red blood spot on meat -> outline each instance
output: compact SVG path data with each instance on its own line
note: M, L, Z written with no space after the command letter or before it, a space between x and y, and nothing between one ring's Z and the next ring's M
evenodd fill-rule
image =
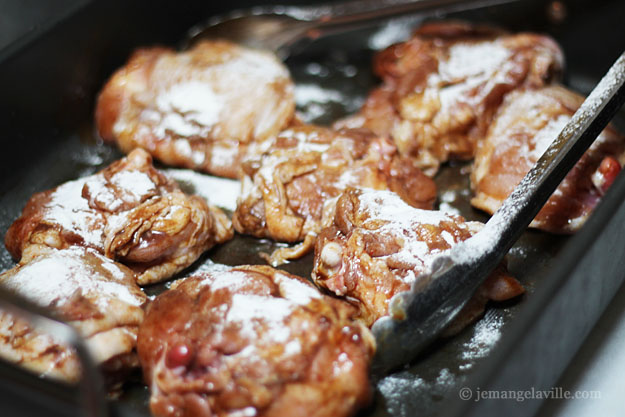
M192 349L186 344L182 343L178 343L171 348L168 353L166 359L166 363L168 367L173 368L181 366L185 366L189 364L193 357Z

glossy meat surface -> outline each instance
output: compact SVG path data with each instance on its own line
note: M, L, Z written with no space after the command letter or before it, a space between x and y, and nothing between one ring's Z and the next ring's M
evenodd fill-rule
M157 159L169 165L184 167L233 178L237 178L240 161L250 143L271 137L288 125L294 113L294 88L287 68L271 53L249 49L224 41L204 41L183 52L157 47L137 50L125 65L112 76L99 95L96 110L96 122L99 133L106 141L115 142L126 153L138 147L145 149Z
M552 86L537 90L519 91L509 95L496 116L485 139L479 144L471 179L475 194L471 205L493 214L557 136L583 101L583 97L560 86ZM530 226L556 233L573 233L579 229L617 175L625 162L625 137L617 133L612 127L607 127L563 181Z
M58 250L43 245L31 248L37 255L27 263L19 265L0 275L0 286L41 306L49 308L60 318L74 326L85 339L94 358L109 379L116 380L138 364L135 350L138 327L144 316L142 306L148 299L135 282L135 275L130 269L103 256L91 249L76 247ZM61 344L51 335L41 333L33 329L23 320L9 313L0 311L0 356L10 361L26 367L39 374L71 381L77 380L80 376L80 364L73 350Z
M451 215L438 211L420 210L408 205L392 192L381 190L348 188L339 199L333 224L321 231L316 242L313 275L316 284L340 296L345 297L359 307L361 317L370 327L378 318L389 315L389 303L394 295L426 283L420 275L429 272L434 259L449 250L453 245L470 237L483 226L478 222L466 222L461 216ZM505 268L500 267L485 283L457 320L455 327L461 327L458 323L467 324L482 312L488 299L500 301L514 297L524 292L520 284L506 273Z
M378 134L392 137L402 155L411 155L428 175L434 175L440 163L453 159L471 160L475 153L476 142L483 136L492 118L506 94L520 87L539 87L558 77L563 65L563 55L557 44L548 37L529 33L509 34L492 28L452 22L426 24L418 29L410 40L391 46L377 55L373 69L384 80L381 86L372 91L360 113L338 123L338 127L368 127Z
M336 199L347 186L356 186L394 190L413 206L430 209L436 197L436 185L418 169L411 160L399 157L395 147L389 140L374 135L363 129L342 130L336 131L320 127L306 125L289 128L265 146L269 149L256 158L252 157L244 165L243 190L233 217L233 225L238 232L285 242L311 241L313 236L332 221Z
M138 350L146 381L151 389L150 407L155 416L347 416L368 402L371 394L368 378L368 365L374 350L374 340L365 326L351 320L356 311L350 304L320 294L308 281L265 266L242 266L211 272L205 272L176 282L170 290L158 296L149 307L138 337Z
M112 164L97 174L65 183L54 189L35 194L28 202L21 215L10 227L5 238L7 248L14 258L26 262L30 255L29 246L41 244L60 249L78 245L95 249L106 256L125 264L137 272L138 283L145 284L163 280L193 263L202 253L217 243L230 239L233 234L231 222L219 208L209 206L201 197L185 195L175 183L153 167L151 156L141 149L137 149L124 158Z

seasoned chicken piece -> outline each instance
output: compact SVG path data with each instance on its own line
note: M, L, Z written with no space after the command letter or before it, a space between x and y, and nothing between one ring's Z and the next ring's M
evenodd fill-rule
M347 303L321 294L307 281L267 266L241 266L219 271L202 273L174 283L172 289L158 296L149 307L138 337L138 352L146 381L151 389L150 407L154 416L183 416L188 417L225 416L347 416L369 402L371 393L368 377L368 365L375 349L375 342L369 331L361 324L352 320L356 310Z
M421 210L408 205L392 192L376 190L348 188L338 201L333 225L321 231L316 241L313 278L316 284L354 303L360 310L360 317L369 327L380 317L389 315L389 303L395 294L426 284L423 274L428 273L435 258L449 250L457 243L465 240L481 229L482 223L465 221L463 217L436 211ZM505 267L500 266L487 280L451 326L450 332L457 331L481 314L488 300L503 301L519 295L525 291L518 281L507 274Z
M30 256L30 245L41 244L59 249L77 245L93 248L108 257L125 264L136 272L138 284L148 284L165 279L193 263L202 253L214 245L230 239L233 235L231 222L219 208L210 206L201 197L185 195L174 181L170 180L153 167L150 155L141 149L137 149L97 174L65 183L54 189L35 194L26 205L21 216L10 227L5 238L6 247L15 259L27 262Z
M40 245L30 249L38 255L27 263L23 263L0 275L0 286L52 311L61 319L74 326L85 339L94 359L110 382L117 381L131 369L139 366L135 349L138 327L144 316L142 307L147 298L135 282L135 275L130 269L103 256L91 249L75 246L60 250ZM26 321L6 312L0 310L0 356L7 360L22 365L39 374L76 382L80 377L80 363L73 349L61 344L53 335L44 334L32 329Z
M296 248L276 251L270 260L274 266L288 259L302 255L311 249L317 232L332 221L336 199L347 186L359 186L380 189L390 189L400 194L408 203L421 208L431 208L436 196L436 185L418 169L410 159L398 157L395 146L388 140L374 135L369 131L360 129L334 131L320 127L306 125L294 127L282 132L276 139L264 144L268 151L246 161L243 166L244 173L241 197L233 217L233 225L238 232L285 242L296 242L304 240L304 244Z
M556 78L562 70L563 54L557 44L549 37L528 33L510 34L487 27L447 22L423 25L408 41L391 46L377 55L374 66L375 72L383 79L383 84L372 92L358 115L338 123L336 127L368 127L378 134L392 137L402 155L409 155L415 158L419 167L428 175L434 175L440 163L453 159L471 159L475 153L476 142L483 137L493 115L507 93L519 87L539 87Z
M139 49L132 55L127 64L115 73L104 87L97 100L96 121L98 131L104 140L116 143L125 153L139 147L147 150L157 159L167 164L199 170L222 176L237 178L240 160L250 143L271 137L287 126L294 114L294 87L287 69L275 56L267 52L249 49L226 41L203 41L183 53L160 47Z
M553 86L537 90L520 91L510 94L497 114L484 140L479 143L471 178L475 196L471 201L472 205L493 214L557 136L583 101L582 97L560 86ZM617 133L611 126L604 130L563 181L529 226L555 233L573 233L579 229L617 175L625 161L625 137Z

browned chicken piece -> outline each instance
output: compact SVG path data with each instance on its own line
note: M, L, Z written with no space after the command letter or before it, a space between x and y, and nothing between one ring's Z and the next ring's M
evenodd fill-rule
M0 275L0 286L27 299L40 306L48 308L60 318L75 327L85 339L94 359L110 382L119 382L124 375L139 365L135 349L138 328L144 317L142 306L148 299L135 282L135 274L128 268L101 255L94 250L76 246L60 250L41 245L31 249L38 254L27 263L21 264ZM27 322L9 313L0 311L0 357L23 366L39 374L74 382L80 378L80 363L73 349L62 344L52 335L41 333L31 328Z
M40 244L60 249L78 245L95 249L104 255L128 266L137 273L137 282L142 285L156 282L167 278L191 264L205 251L216 244L230 239L233 235L231 222L219 208L210 206L201 197L185 195L175 183L153 167L151 156L141 149L137 149L124 158L115 162L97 174L65 183L54 189L35 194L28 202L21 216L10 227L5 238L6 247L15 259L26 263L31 256L31 246Z
M436 211L422 210L409 206L391 191L349 188L339 199L333 225L321 231L316 241L313 278L316 284L354 303L360 310L360 317L369 327L380 317L389 315L389 304L394 295L425 284L423 274L428 273L435 258L449 250L457 243L467 239L480 230L483 224L478 222L467 222L463 217ZM452 331L457 331L483 313L487 300L503 301L520 295L525 291L520 283L508 274L503 264L487 280L451 326Z
M489 213L494 213L557 136L583 101L583 97L560 86L551 86L539 90L519 91L509 95L496 116L486 137L479 145L471 177L472 186L476 195L471 201L472 205ZM608 127L600 135L559 186L536 217L530 226L554 233L573 233L579 229L614 180L625 162L625 137L617 133L612 127Z
M396 192L410 204L422 208L431 208L436 196L436 185L416 167L411 159L399 157L394 145L387 139L373 135L370 131L361 129L345 129L337 131L310 125L296 126L284 131L273 140L264 144L268 151L250 159L243 164L243 178L242 193L233 217L233 225L238 232L285 242L305 241L298 248L277 250L269 261L275 266L287 259L300 256L312 249L315 235L332 221L336 199L347 186L359 186L380 189L390 189Z
M125 65L112 76L99 95L96 110L96 122L99 133L104 140L116 143L126 153L138 147L145 149L157 159L166 164L194 169L221 176L237 178L240 161L250 143L273 136L288 125L295 111L294 87L287 69L272 53L250 49L225 41L202 41L187 51L177 52L168 48L156 47L137 50Z
M484 134L493 115L508 92L520 87L539 87L559 77L563 64L563 55L558 45L549 37L528 33L510 34L488 27L446 22L423 25L408 41L391 46L377 55L373 69L383 79L383 84L371 93L360 113L338 123L336 127L368 127L378 134L392 136L401 154L414 157L419 167L428 175L434 175L440 163L453 159L467 160L474 156L476 143Z
M138 352L146 381L151 390L150 408L155 416L183 416L187 417L284 416L348 416L369 402L371 394L368 376L368 367L375 348L375 341L366 327L352 320L357 311L349 304L322 294L306 280L266 266L241 266L219 271L202 273L173 283L172 289L158 296L150 305L138 335Z

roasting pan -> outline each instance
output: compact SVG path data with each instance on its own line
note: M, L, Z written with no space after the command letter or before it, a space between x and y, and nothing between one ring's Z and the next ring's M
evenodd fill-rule
M523 282L528 292L518 301L490 306L484 318L451 339L442 340L405 368L376 381L375 402L358 416L525 416L534 414L540 405L539 399L520 402L508 400L463 401L460 397L461 388L488 390L550 390L625 278L625 176L621 174L584 227L575 237L561 237L528 230L509 253L509 270ZM234 8L243 8L260 2L163 1L62 1L63 8L24 32L17 41L0 50L0 130L4 147L0 155L0 231L3 235L33 193L94 172L122 155L115 149L97 142L92 124L95 96L109 75L124 62L135 47L157 44L177 46L188 29L210 16ZM625 47L622 25L625 3L619 0L568 0L555 5L565 5L566 17L554 15L552 2L528 1L450 16L471 21L494 23L513 30L531 30L550 34L562 45L567 61L565 84L582 93L588 93ZM301 89L297 106L306 119L323 125L356 110L376 80L369 70L372 50L419 21L402 19L399 23L320 40L286 61ZM0 360L0 416L81 416L79 389L39 378ZM467 164L450 164L437 175L440 205L457 209L468 219L485 221L487 216L469 207ZM209 252L185 273L210 262L229 264L263 263L257 252L271 250L273 243L239 236L234 240ZM118 399L109 401L107 413L113 416L149 416L147 401L149 393L137 374ZM289 272L309 276L312 256L284 266ZM0 269L5 270L15 265L3 246L0 250ZM623 110L614 121L619 130L625 131ZM166 285L147 287L148 294L158 294Z

